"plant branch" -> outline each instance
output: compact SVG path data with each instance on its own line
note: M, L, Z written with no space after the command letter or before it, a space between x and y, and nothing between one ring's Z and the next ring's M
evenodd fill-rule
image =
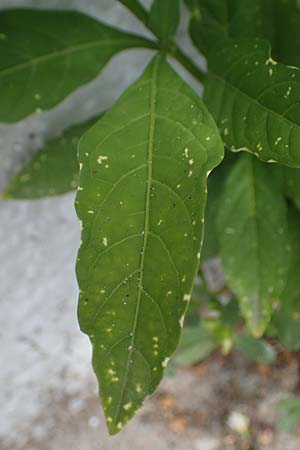
M166 48L164 43L160 48L165 51L176 60L195 78L202 84L205 80L206 75L177 45L174 41L170 41ZM142 6L138 0L117 0L122 4L128 9L149 29L148 23L149 21L149 15L146 9ZM151 29L149 30L153 33Z

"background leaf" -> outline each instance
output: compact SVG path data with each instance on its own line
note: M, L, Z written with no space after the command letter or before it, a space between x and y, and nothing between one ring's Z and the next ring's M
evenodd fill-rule
M273 347L266 341L262 339L257 339L246 333L241 333L236 335L235 334L234 343L235 345L248 359L256 361L260 363L265 363L269 364L274 362L276 357L276 353Z
M273 10L274 6L272 0L186 0L186 3L191 12L190 33L195 46L206 55L219 43L227 40L231 38L265 38L273 41L274 29Z
M267 42L259 40L234 41L218 48L211 56L209 60L209 73L205 87L205 101L216 120L221 131L224 141L228 148L235 151L246 150L253 153L265 161L276 161L294 167L300 167L300 69L285 66L274 62L270 56L270 48Z
M157 37L163 41L167 40L173 37L177 29L179 23L180 17L180 7L179 0L154 0L151 7L149 18L149 27Z
M179 346L173 359L172 360L176 365L183 366L191 365L196 363L202 360L206 357L213 351L216 346L216 343L213 338L210 332L201 324L197 326L193 327L185 327L183 332Z
M286 212L286 206L279 189L274 182L267 165L260 162L253 156L244 153L238 160L227 179L217 219L222 259L229 286L237 296L240 302L242 312L252 333L256 336L260 336L264 331L271 317L274 301L278 298L286 283L290 254L290 243L288 235Z
M278 422L278 427L280 431L288 431L292 430L297 427L300 423L300 396L289 396L291 397L281 400L277 405L278 411L280 416Z
M207 173L223 159L223 147L216 126L201 100L178 76L161 57L157 57L148 67L142 77L126 91L112 108L82 139L79 146L80 178L76 204L78 216L82 222L82 245L79 252L77 267L77 276L80 288L79 317L81 329L89 335L93 344L93 363L100 385L100 394L110 433L117 433L142 404L145 397L155 389L161 379L166 362L178 345L182 324L200 257L199 251L202 239Z
M49 196L54 196L66 193L77 189L79 166L77 160L77 143L82 134L92 126L98 118L94 118L82 124L76 125L66 130L58 137L50 141L39 151L34 156L31 162L26 165L20 173L13 178L3 193L3 197L7 199L36 199Z
M0 13L0 52L1 56L0 65L0 122L15 122L34 112L52 108L79 87L96 77L101 70L113 55L127 48L140 47L155 47L155 44L140 37L119 31L78 12L69 11L32 10L28 9L18 10L5 10Z
M226 179L232 165L236 159L236 155L228 151L224 160L217 168L210 173L208 180L208 190L205 215L204 239L201 252L201 262L202 262L219 254L219 240L216 228L216 215L219 208L219 203Z

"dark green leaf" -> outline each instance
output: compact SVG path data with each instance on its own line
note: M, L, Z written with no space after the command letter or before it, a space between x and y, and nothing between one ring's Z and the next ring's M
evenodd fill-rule
M76 204L78 216L82 222L82 245L78 255L77 273L80 289L79 318L82 330L89 334L94 347L93 362L100 386L100 394L110 432L115 433L120 430L160 382L167 359L176 349L180 336L182 323L199 263L203 226L207 173L223 159L223 146L216 127L201 100L178 76L161 57L157 57L147 68L142 77L126 91L108 113L81 139L79 147L80 177Z
M78 12L65 11L35 10L23 9L25 10L5 10L0 13L0 99L0 121L7 122L15 122L34 112L51 109L76 89L96 77L101 70L113 55L127 48L140 47L148 47L153 48L153 44L140 37L116 30Z
M219 43L227 40L231 38L259 38L273 39L273 13L272 15L273 4L272 0L185 0L191 12L190 33L195 46L206 55Z
M299 426L300 424L300 396L292 396L280 401L277 405L280 417L278 423L278 427L280 431L290 431Z
M78 173L79 169L76 152L78 141L82 134L94 124L97 119L92 119L82 124L74 126L64 131L59 137L52 140L45 145L22 170L19 174L14 177L5 190L3 197L7 199L35 199L48 196L53 196L63 194L75 190L78 184Z
M267 42L259 40L246 40L229 43L218 48L211 56L209 63L209 73L205 88L205 101L213 114L222 132L224 142L232 151L246 150L255 154L264 161L276 161L294 167L300 167L300 69L285 66L274 62L270 56L270 48Z
M272 321L273 329L273 334L275 334L281 344L285 346L288 350L293 351L300 351L300 297L298 300L298 313L289 308L285 308L275 313Z
M298 0L275 0L274 3L276 34L276 40L274 40L274 47L276 52L276 56L280 62L291 65L300 67L300 35L299 31L300 25L300 9Z
M213 351L216 346L216 344L211 334L202 324L195 327L186 327L184 328L179 347L173 359L174 363L180 366L185 366L194 364L202 360L206 357Z
M163 41L167 40L173 37L177 29L179 23L180 15L180 7L179 0L154 0L150 11L149 22L149 27L158 38Z
M251 155L243 154L235 165L227 179L218 215L218 228L222 260L229 286L237 296L241 305L241 310L253 335L259 336L263 333L271 317L274 303L282 291L286 283L290 252L286 214L286 206L279 189L273 181L272 173L268 170L269 166L261 162Z
M234 343L237 348L246 355L246 357L252 360L256 361L260 363L271 363L275 361L276 355L274 348L264 340L260 339L256 339L248 334L244 333L236 335L234 339Z

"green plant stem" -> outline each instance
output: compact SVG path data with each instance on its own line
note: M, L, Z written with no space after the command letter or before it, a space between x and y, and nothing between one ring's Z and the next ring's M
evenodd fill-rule
M191 74L202 84L204 83L206 75L177 45L174 41L170 41L166 49L162 44L162 49L166 51L171 56L176 60ZM138 0L117 0L122 4L128 9L149 29L148 23L149 19L149 15L145 8L140 4ZM149 30L153 33L151 29Z

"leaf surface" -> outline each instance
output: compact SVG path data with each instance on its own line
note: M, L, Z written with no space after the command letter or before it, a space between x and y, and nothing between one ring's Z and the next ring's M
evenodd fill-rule
M273 40L274 30L274 20L272 11L274 6L272 0L186 0L186 3L191 13L190 28L190 33L195 46L207 56L217 44L232 38L256 38L258 37Z
M81 329L89 335L93 345L93 363L100 387L100 394L110 433L117 433L141 405L145 397L153 391L161 380L166 361L176 349L180 336L182 323L199 263L203 226L207 173L223 159L223 146L214 123L200 98L178 76L159 55L149 65L141 78L126 91L108 113L81 138L79 147L80 177L76 204L78 216L82 222L82 244L78 254L77 275L80 289L79 318Z
M179 23L180 15L180 7L179 0L154 0L154 1L151 7L149 18L149 27L157 37L163 41L167 40L173 37L177 29Z
M77 159L77 143L82 134L90 128L98 119L94 118L84 123L71 127L63 132L60 136L48 142L41 150L37 152L33 158L11 181L5 190L3 197L7 199L36 199L49 196L54 196L66 193L77 189L79 167Z
M0 52L1 56L0 65L0 121L7 122L15 122L34 112L38 112L52 108L71 93L97 76L97 75L113 55L125 49L136 47L148 47L153 48L154 44L138 36L122 32L101 23L79 12L68 11L33 10L27 9L17 10L5 10L0 13Z
M298 0L275 0L274 5L276 32L276 38L273 43L276 55L280 62L290 65L300 67L300 35L299 31L300 23L300 6Z
M290 243L288 234L285 202L267 166L252 156L245 154L240 157L227 178L217 220L221 251L221 256L229 286L236 295L240 303L242 313L251 332L256 336L262 335L271 317L275 300L278 299L286 283L290 254Z
M232 151L246 150L254 154L264 161L274 161L294 167L300 167L300 73L299 69L286 66L275 62L270 56L270 47L266 41L258 40L243 40L231 42L217 49L211 56L209 63L209 72L205 88L205 101L216 120L221 131L225 143Z

